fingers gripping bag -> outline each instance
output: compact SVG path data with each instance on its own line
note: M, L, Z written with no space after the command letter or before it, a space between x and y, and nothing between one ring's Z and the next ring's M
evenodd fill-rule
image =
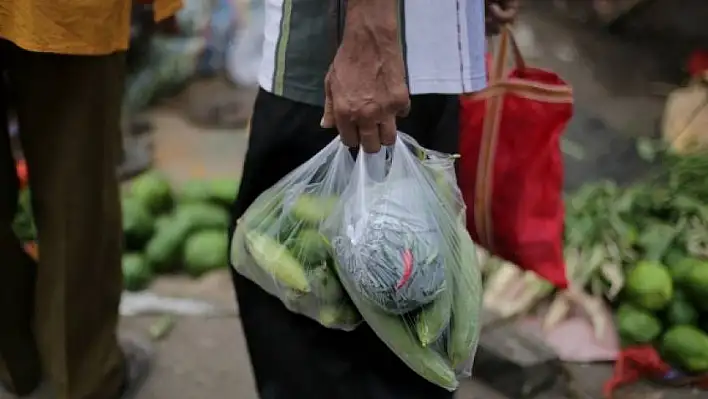
M290 311L304 315L327 327L348 331L353 329L362 321L360 316L343 289L336 274L330 248L321 231L321 225L332 213L349 181L355 161L349 150L337 138L307 162L296 169L258 197L242 216L232 237L231 263L237 272L255 283L270 294L279 298Z
M415 372L432 383L452 391L458 387L460 377L468 376L479 336L482 288L475 247L464 225L464 206L454 178L454 158L425 150L407 135L400 133L396 143L375 154L359 153L349 185L324 228L336 262L336 270L342 284L365 321L383 342Z

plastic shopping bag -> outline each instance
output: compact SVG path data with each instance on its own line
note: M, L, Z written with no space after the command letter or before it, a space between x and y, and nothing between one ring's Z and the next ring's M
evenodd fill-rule
M530 270L562 289L567 285L563 252L564 209L563 200L563 168L560 138L573 112L572 90L557 74L548 71L527 67L509 29L504 28L500 36L500 43L491 73L488 87L480 92L461 98L460 133L460 187L470 210L467 214L467 224L474 239L492 253L526 270ZM504 73L510 46L517 66L508 74Z
M457 389L459 376L469 375L472 359L479 337L482 288L475 247L464 226L464 206L454 178L453 158L424 150L409 136L400 133L397 142L375 154L359 153L349 185L324 228L325 233L334 253L336 271L346 291L366 322L389 348L415 372L429 381L449 390Z
M349 300L335 273L329 247L321 232L321 225L333 211L351 176L354 160L349 150L337 138L315 156L258 197L239 220L232 239L231 263L237 272L256 283L267 292L279 298L289 310L309 317L326 327L347 330L353 330L360 322L360 316Z

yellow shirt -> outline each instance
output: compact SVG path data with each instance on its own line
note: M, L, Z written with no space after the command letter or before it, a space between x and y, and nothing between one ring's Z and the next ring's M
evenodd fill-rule
M102 55L128 49L132 0L0 0L0 38L6 39L29 51L82 55ZM182 6L182 0L154 0L154 13L156 22L172 15Z

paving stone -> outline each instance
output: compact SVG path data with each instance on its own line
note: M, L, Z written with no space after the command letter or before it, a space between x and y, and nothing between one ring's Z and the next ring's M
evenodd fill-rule
M505 323L501 325L485 328L482 333L480 344L476 355L473 373L474 377L484 384L504 395L516 399L533 397L542 392L549 390L557 384L562 370L560 361L555 353L531 333L526 333L514 323ZM494 316L487 313L485 317L490 327Z

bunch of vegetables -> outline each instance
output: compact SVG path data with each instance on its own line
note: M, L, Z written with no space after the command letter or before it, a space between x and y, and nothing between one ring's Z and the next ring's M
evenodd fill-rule
M228 209L235 199L238 188L238 181L228 179L198 180L189 181L175 191L169 182L160 172L149 172L134 178L122 198L123 227L125 251L123 258L123 272L125 289L138 290L144 288L155 274L183 272L195 277L216 269L228 266L228 248L227 231L230 219Z
M254 281L271 294L280 298L290 310L306 315L327 327L352 331L360 322L361 317L348 299L336 275L329 245L320 231L320 226L332 212L338 200L336 196L302 193L286 202L282 196L262 196L247 211L240 221L232 239L231 261L237 271Z
M336 142L260 196L242 217L232 239L231 262L237 271L280 299L290 310L304 315L327 327L351 331L363 321L414 371L433 383L450 390L458 387L458 377L467 371L478 341L480 329L481 285L475 247L464 226L462 216L452 208L461 206L460 194L455 185L452 157L443 160L419 148L414 148L426 169L419 177L434 200L426 210L439 218L444 234L444 245L416 248L416 236L409 236L411 263L445 267L442 281L434 280L436 287L425 286L438 274L420 275L417 283L412 285L414 270L402 270L401 262L406 263L406 254L385 240L375 242L382 254L377 263L369 266L392 271L393 275L379 286L367 286L389 300L376 303L361 295L364 276L342 275L342 250L335 251L333 227L341 222L345 198L353 197L344 193L349 184L354 164L348 150ZM408 299L406 308L394 313L383 305L403 296Z
M122 221L124 240L124 252L122 262L125 289L140 290L149 284L155 274L183 272L196 277L202 274L228 265L227 234L229 215L227 209L235 198L239 182L227 179L189 181L178 190L174 190L168 180L159 172L149 172L135 178L129 185L122 196ZM14 223L14 230L20 240L27 243L36 242L37 236L30 204L31 193L26 187L21 191L18 210Z
M695 373L708 372L708 235L708 155L701 153L682 155L663 153L662 171L643 181L623 188L609 182L588 184L566 199L567 212L565 237L567 273L573 289L553 295L554 289L537 277L521 272L512 265L500 265L495 261L489 263L485 302L507 311L506 316L520 314L552 295L551 305L544 317L544 327L551 328L567 316L573 303L580 305L587 313L598 336L609 321L604 315L607 301L613 306L618 332L625 345L655 344L666 360L685 371ZM523 286L523 299L505 306L498 306L498 291L508 295L514 284Z
M623 188L607 183L585 187L569 201L566 236L571 280L588 288L595 297L603 296L613 301L618 331L625 345L655 344L667 361L687 372L696 373L708 372L708 249L708 187L705 182L708 171L708 154L697 153L687 155L663 154L664 168L661 173L644 182Z

